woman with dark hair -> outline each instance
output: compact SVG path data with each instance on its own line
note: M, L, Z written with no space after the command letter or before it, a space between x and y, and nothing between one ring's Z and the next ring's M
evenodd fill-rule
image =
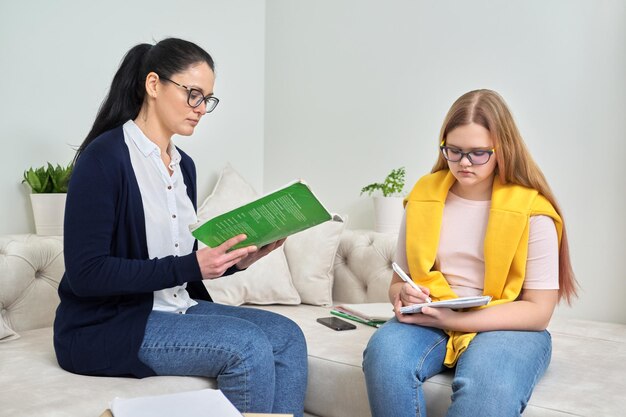
M373 335L365 351L363 364L372 416L426 416L423 386L425 380L450 368L456 369L452 385L452 403L446 415L450 417L491 417L518 416L524 411L536 383L548 367L551 354L551 338L546 329L559 299L569 302L576 294L576 282L571 265L566 231L560 208L544 176L527 149L504 98L492 90L474 90L455 100L445 119L438 140L440 153L432 172L419 180L405 200L405 216L401 225L396 253L397 263L408 271L417 288L410 285L394 273L388 290L396 315ZM437 301L477 295L492 296L487 306L460 311L443 308L424 307L421 314L401 314L401 306L425 302L428 296Z
M196 222L196 171L192 159L174 145L171 139L174 134L189 136L204 115L214 110L219 101L214 95L214 63L210 55L196 44L170 37L154 45L142 44L133 47L123 59L91 130L77 152L66 204L64 232L64 251L66 270L59 287L60 304L55 319L54 345L59 363L67 371L87 375L145 377L155 375L193 375L217 378L218 387L240 411L302 414L307 375L306 342L298 326L283 316L256 309L227 306L213 303L201 280L221 277L246 268L281 245L281 240L261 248L247 247L229 251L234 245L246 239L244 235L235 236L218 247L199 249L187 226Z

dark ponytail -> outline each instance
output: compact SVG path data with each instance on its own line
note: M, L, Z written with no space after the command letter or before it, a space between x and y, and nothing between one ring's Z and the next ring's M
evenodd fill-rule
M137 117L144 101L145 95L145 81L148 74L153 71L162 77L169 78L174 74L184 71L191 65L201 62L206 62L213 71L214 69L214 61L208 53L194 43L174 38L167 38L153 46L149 44L139 44L130 49L124 57L120 66L113 79L109 92L100 107L91 130L78 149L74 161L75 163L83 150L97 137L103 133Z

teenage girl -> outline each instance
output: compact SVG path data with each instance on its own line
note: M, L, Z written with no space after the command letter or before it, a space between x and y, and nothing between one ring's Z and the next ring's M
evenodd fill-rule
M551 338L546 329L558 301L563 298L569 302L576 292L576 284L570 261L567 238L560 210L542 173L529 154L507 106L501 96L491 90L477 90L464 94L453 104L444 121L439 138L440 154L431 174L422 177L405 200L405 214L400 230L397 248L397 262L408 273L421 290L413 288L394 274L388 291L396 316L373 335L364 354L364 371L373 417L427 416L422 386L427 378L454 367L452 403L447 416L489 417L519 416L525 408L535 385L548 366L551 354ZM488 306L462 311L425 307L420 314L401 314L400 307L425 301L428 295L433 301L484 294L493 297Z

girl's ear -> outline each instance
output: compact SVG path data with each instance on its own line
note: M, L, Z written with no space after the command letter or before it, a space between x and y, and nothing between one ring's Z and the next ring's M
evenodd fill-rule
M150 72L146 77L145 85L146 93L148 97L156 98L157 96L157 86L159 82L159 75L154 72Z

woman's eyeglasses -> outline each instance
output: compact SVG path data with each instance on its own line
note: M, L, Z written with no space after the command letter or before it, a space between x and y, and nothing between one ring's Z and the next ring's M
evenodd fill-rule
M491 156L495 151L495 149L487 150L476 150L468 152L463 152L457 148L445 146L440 146L443 157L447 160L451 162L460 162L465 155L472 165L481 165L485 164L489 161Z
M205 112L209 113L213 111L219 102L219 99L213 96L204 96L200 90L183 85L180 84L170 79L164 77L160 77L161 81L162 80L168 81L183 89L187 90L188 94L187 98L187 102L190 107L195 108L199 107L204 101L205 104Z

